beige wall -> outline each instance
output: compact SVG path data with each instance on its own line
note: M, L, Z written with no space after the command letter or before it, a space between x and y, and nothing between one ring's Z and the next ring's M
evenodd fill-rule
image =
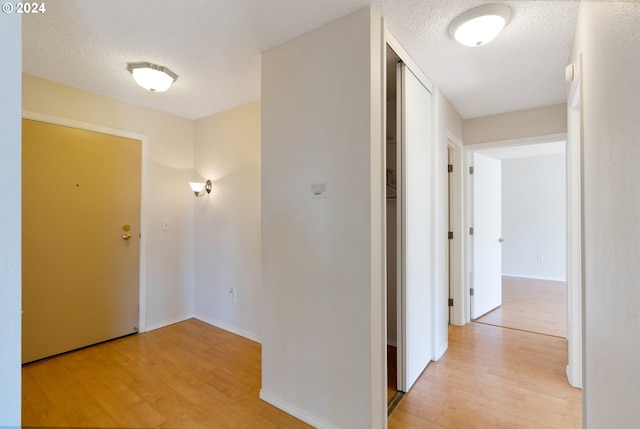
M146 136L146 142L143 146L143 174L142 205L143 243L143 275L146 279L146 328L150 329L183 319L192 314L193 278L193 193L189 191L187 182L192 180L194 128L193 121L174 116L28 75L23 75L23 110L50 116L128 132ZM165 217L170 219L171 231L162 231L162 221Z
M464 120L462 126L462 139L465 145L469 145L481 143L520 139L531 137L567 133L567 124L566 103L550 106Z
M197 317L208 322L258 341L261 335L261 259L260 156L261 150L260 121L261 115L260 102L256 101L227 111L200 119L195 122L195 179L199 181L209 179L214 183L211 195L195 199L194 219L195 231L195 267L194 310ZM232 287L236 292L236 302L232 302L229 291Z
M442 92L439 98L440 102L440 130L441 128L445 141L447 137L446 131L448 131L459 140L463 140L463 120L448 98Z
M638 23L640 19L640 5L635 2L583 2L580 6L571 61L577 65L582 87L581 97L583 166L584 326L584 417L584 427L589 429L606 428L636 428L640 419L640 373L637 366L640 353L640 286L640 230L636 226L640 209L640 183L638 179L640 159L640 121L638 115L640 111L640 57L638 47Z

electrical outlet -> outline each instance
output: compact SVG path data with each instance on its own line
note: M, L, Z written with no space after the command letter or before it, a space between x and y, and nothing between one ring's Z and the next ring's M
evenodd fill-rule
M229 291L230 298L231 302L235 302L234 303L237 301L237 297L236 292L234 288L231 288Z

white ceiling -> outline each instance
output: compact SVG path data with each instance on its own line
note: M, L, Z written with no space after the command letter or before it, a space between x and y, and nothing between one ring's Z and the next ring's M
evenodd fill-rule
M439 85L464 119L561 103L566 100L564 70L569 54L578 7L578 0L530 1L498 1L512 7L512 19L503 32L492 43L476 48L464 48L448 36L448 24L459 14L486 1L468 0L117 0L47 0L45 14L23 16L23 69L26 73L192 119L203 117L260 98L260 53L326 23L371 4L385 17L387 26L435 85ZM180 77L167 93L150 93L136 86L126 68L127 62L147 61L167 66Z

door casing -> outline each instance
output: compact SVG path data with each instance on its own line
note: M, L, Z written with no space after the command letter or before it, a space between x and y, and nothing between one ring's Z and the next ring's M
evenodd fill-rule
M147 295L147 277L146 273L147 259L147 227L146 214L149 210L150 204L148 193L149 186L148 171L149 158L148 153L148 136L143 134L136 133L125 130L113 128L75 120L25 110L21 113L23 118L58 125L123 137L140 141L142 145L141 176L140 217L140 246L139 279L139 311L138 332L142 333L147 331L146 315L147 311L146 301Z

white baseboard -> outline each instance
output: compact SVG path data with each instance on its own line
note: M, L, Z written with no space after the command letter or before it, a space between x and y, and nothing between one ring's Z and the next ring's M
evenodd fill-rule
M259 398L304 422L318 429L335 429L336 427L325 422L294 406L267 392L261 388Z
M261 336L257 334L247 331L217 320L205 316L195 315L193 317L206 323L215 326L219 328L241 336L256 342L261 343Z
M502 276L509 277L522 278L531 279L542 280L553 281L566 282L566 278L548 277L541 276L537 276L518 274L511 274L503 273Z
M187 315L174 318L165 320L161 322L155 323L151 325L147 325L145 331L143 332L148 332L168 326L177 323L187 320L194 317L191 313L190 315Z
M572 365L567 365L566 368L566 373L568 381L570 385L576 388L582 389L582 374L576 374L576 373L571 366Z
M437 361L444 355L448 348L448 341L444 343L443 343L440 349L441 350L436 351L436 355L434 359L434 361Z

